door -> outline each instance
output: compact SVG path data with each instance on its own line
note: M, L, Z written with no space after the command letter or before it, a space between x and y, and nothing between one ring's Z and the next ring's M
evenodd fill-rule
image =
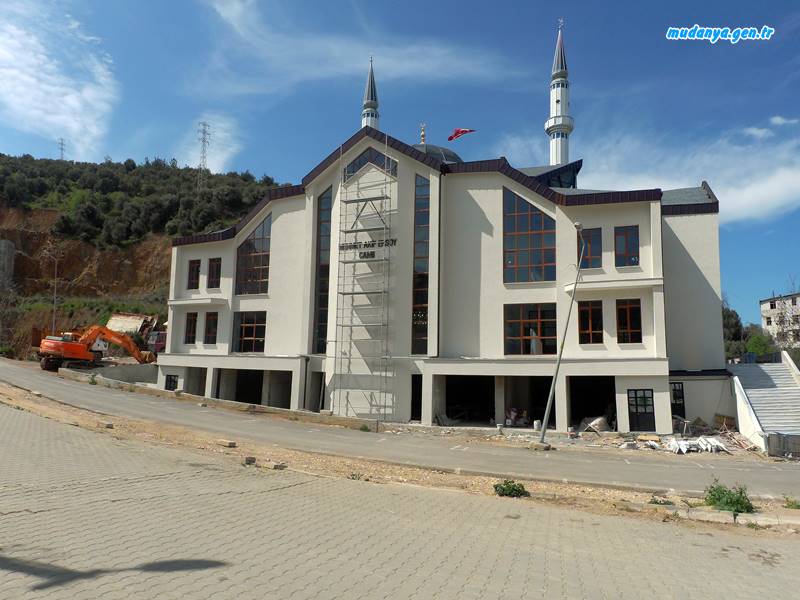
M235 400L241 402L253 404L261 404L263 381L263 371L257 370L238 370L236 378L236 391Z
M422 374L411 374L411 421L421 421L422 411Z
M655 431L655 420L653 398L653 389L628 389L628 396L629 418L629 431Z

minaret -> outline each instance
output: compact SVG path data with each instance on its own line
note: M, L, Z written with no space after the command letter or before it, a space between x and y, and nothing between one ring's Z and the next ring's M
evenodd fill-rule
M569 162L569 137L574 127L574 120L569 114L569 90L568 73L563 42L563 20L559 20L559 26L550 84L550 117L545 123L544 128L550 139L550 165L556 165Z
M374 77L372 56L370 62L369 71L364 93L362 114L361 117L361 124L362 128L368 126L378 129L379 125L378 100L377 91Z

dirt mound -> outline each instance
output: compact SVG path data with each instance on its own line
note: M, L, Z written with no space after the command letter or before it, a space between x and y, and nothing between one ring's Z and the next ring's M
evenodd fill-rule
M55 236L49 231L58 216L58 211L44 210L23 211L3 208L0 212L0 239L11 240L17 252L14 269L14 279L19 295L28 296L51 292L54 269L53 260L47 257L45 249L52 245L63 257L58 263L59 293L70 296L133 295L148 293L165 287L169 283L170 260L170 239L165 235L152 235L138 243L123 249L99 249L92 245L78 240L64 239Z

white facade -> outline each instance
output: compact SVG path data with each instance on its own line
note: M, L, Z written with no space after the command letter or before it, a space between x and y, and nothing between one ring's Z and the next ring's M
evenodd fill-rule
M366 125L308 173L301 185L274 188L241 223L224 231L175 239L172 255L167 351L159 356L159 386L224 399L401 422L490 424L508 422L525 427L542 418L555 366L557 348L565 334L563 360L556 383L552 426L563 432L587 418L604 416L619 430L671 432L673 412L712 422L714 414L735 414L723 353L718 232L718 202L707 184L692 189L599 192L574 187L582 162L567 163L566 146L552 166L516 170L504 159L465 163L449 149L425 144L410 146ZM557 88L551 110L560 130L572 131L567 86ZM575 283L579 246L575 222L580 222L586 250L576 292ZM378 111L371 66L363 108ZM557 52L553 81L566 80L566 63L561 69Z
M773 338L779 347L784 348L800 347L800 292L760 300L761 325Z

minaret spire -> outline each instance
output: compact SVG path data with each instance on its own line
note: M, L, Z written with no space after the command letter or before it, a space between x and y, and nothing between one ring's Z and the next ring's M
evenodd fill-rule
M368 126L378 129L379 125L378 100L377 91L374 75L373 66L373 59L370 55L370 63L368 75L364 93L363 104L361 118L361 124L362 128Z
M569 162L569 136L574 128L574 121L569 112L569 89L568 72L563 39L563 19L559 19L559 25L550 83L550 117L545 123L544 128L550 139L550 164L555 165Z

